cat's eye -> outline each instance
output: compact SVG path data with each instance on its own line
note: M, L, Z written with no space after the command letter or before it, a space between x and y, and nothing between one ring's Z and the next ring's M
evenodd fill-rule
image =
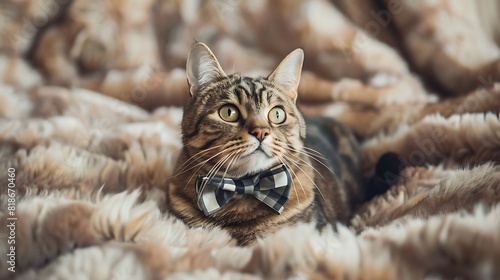
M286 114L284 110L282 108L278 107L275 107L269 111L268 117L270 121L276 124L280 124L284 122L286 119Z
M220 117L225 121L230 122L236 122L239 118L239 111L236 106L227 104L229 105L224 105L221 109L220 107L219 113Z

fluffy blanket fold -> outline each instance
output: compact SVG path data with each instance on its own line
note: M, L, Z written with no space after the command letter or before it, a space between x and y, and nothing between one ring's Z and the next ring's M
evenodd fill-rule
M0 2L0 236L0 279L433 279L451 278L476 279L500 279L500 55L498 25L493 11L500 6L493 0L470 2L447 0L434 1L390 0L360 3L346 0L260 1L50 0L27 0ZM299 90L299 106L306 115L331 116L349 125L362 144L363 169L367 176L373 173L376 160L388 150L400 154L409 165L388 192L366 203L356 212L349 226L341 225L318 232L313 224L300 224L283 229L249 247L239 247L223 229L189 228L167 213L165 191L181 146L179 125L182 115L181 105L189 98L184 68L187 54L194 39L209 44L226 71L254 75L266 74L290 51L300 46L305 52L304 72ZM16 264L8 263L14 250Z

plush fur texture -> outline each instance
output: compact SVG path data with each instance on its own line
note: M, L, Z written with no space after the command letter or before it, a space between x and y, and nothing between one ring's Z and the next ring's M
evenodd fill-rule
M80 277L94 279L338 279L410 279L435 278L500 279L500 168L500 101L498 29L493 1L477 1L466 4L451 0L432 1L390 0L363 5L348 1L139 1L5 1L0 4L0 146L0 254L3 261L7 251L7 168L16 168L16 273L9 272L5 261L0 262L0 279L64 279ZM340 225L317 232L315 224L301 223L282 229L247 247L241 247L223 228L189 228L170 214L166 203L167 181L172 177L181 147L180 124L183 104L190 98L185 69L187 54L195 39L210 45L225 72L266 76L288 52L300 46L306 57L297 102L306 116L331 116L350 127L360 142L364 175L373 174L378 157L394 150L405 160L397 179L387 173L387 181L395 182L389 191L360 206L348 227Z

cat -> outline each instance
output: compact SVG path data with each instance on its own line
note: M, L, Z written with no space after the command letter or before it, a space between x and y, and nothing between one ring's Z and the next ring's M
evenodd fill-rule
M167 199L169 212L192 227L223 227L241 245L251 244L256 238L265 236L284 226L300 222L314 222L321 228L328 224L347 223L357 205L366 199L360 168L359 146L350 130L342 124L330 118L304 118L296 105L304 55L302 49L296 49L287 56L268 77L250 78L238 74L226 75L211 50L204 43L194 43L188 57L186 70L191 99L186 105L181 125L183 147L176 166L174 176L169 182ZM269 190L262 181L273 181L275 189ZM249 187L250 191L233 192L238 185L242 189ZM257 194L253 188L266 190Z

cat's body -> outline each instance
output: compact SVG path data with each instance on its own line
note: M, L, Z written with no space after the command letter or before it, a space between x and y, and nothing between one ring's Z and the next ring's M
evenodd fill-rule
M308 222L314 221L320 224L339 222L346 222L351 215L355 204L363 199L357 144L349 130L341 124L331 119L322 118L308 120L308 125L295 105L303 57L302 50L296 50L288 56L268 78L254 78L242 77L236 74L228 76L223 72L214 56L206 46L198 43L193 47L188 62L188 77L192 98L185 108L182 124L183 142L184 146L179 158L174 177L168 187L168 204L171 212L189 225L208 227L219 226L225 229L242 245L249 244L257 238L271 233L283 226L301 221ZM215 213L207 214L198 208L195 186L197 175L207 176L214 175L230 178L248 177L269 169L282 163L288 167L292 180L290 193L283 211L279 214L251 195L238 195Z

